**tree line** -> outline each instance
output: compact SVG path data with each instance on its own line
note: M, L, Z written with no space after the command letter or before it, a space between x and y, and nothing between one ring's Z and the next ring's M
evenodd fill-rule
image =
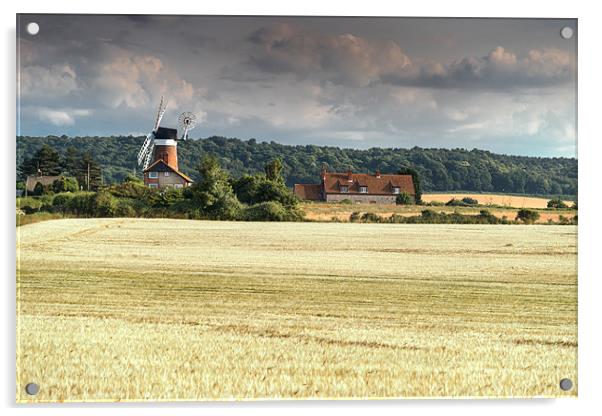
M430 149L415 147L410 149L392 148L374 148L363 150L311 145L285 145L274 142L261 142L254 139L246 140L213 136L203 139L180 142L178 154L180 169L197 181L200 177L197 167L203 155L210 154L215 155L221 167L233 178L262 172L266 163L276 158L281 158L284 183L289 187L296 183L319 183L319 172L325 164L332 171L372 172L379 170L383 173L395 173L408 168L414 168L420 178L420 186L423 192L447 191L496 192L541 195L575 196L577 192L577 162L576 158L515 156L498 154L476 149ZM145 137L123 136L101 137L76 137L58 136L36 137L21 136L17 138L18 164L31 157L46 143L62 153L70 146L82 154L91 154L102 167L104 180L108 183L122 182L128 175L141 175L136 163L136 155Z
M56 192L84 190L91 191L97 190L103 184L102 171L100 165L92 156L90 151L82 152L73 146L66 147L62 155L53 147L45 143L29 156L23 158L17 166L17 180L24 186L23 182L28 175L63 176L47 188L36 189L38 194L50 191Z
M261 221L298 221L303 219L304 214L298 206L298 200L286 185L282 176L282 162L278 159L270 160L264 167L263 172L234 178L221 168L218 159L210 155L205 155L199 164L198 169L199 180L189 187L181 189L174 188L154 189L145 186L141 179L132 175L127 177L123 182L110 185L99 186L96 192L63 190L58 193L51 189L33 197L19 198L17 202L20 213L27 215L44 213L80 217L129 217Z

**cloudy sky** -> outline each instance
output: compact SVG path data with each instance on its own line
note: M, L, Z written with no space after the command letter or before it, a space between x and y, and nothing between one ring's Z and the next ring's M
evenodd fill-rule
M18 35L18 90L19 106L18 135L95 135L146 134L152 127L159 99L163 94L170 102L162 125L176 127L179 112L194 111L202 122L191 134L192 138L216 135L294 144L313 144L360 148L381 147L412 147L479 148L507 154L574 157L576 153L576 39L564 40L559 33L563 26L575 27L574 20L366 18L244 17L77 15L22 15ZM27 22L37 21L41 30L34 37L25 31Z

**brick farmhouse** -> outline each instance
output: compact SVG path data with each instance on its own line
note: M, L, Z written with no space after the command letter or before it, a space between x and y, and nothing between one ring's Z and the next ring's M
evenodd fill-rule
M335 202L343 200L349 200L359 203L371 203L394 204L399 193L406 193L415 198L415 188L412 175L406 174L382 174L378 172L371 174L354 173L350 171L346 173L338 173L322 171L320 184L294 184L294 192L297 197L304 200Z

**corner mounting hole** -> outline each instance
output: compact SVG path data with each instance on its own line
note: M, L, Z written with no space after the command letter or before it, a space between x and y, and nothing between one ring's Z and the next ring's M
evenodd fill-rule
M28 395L36 395L39 391L39 385L35 383L29 383L25 386L25 390Z
M36 22L32 22L28 23L26 28L27 32L31 35L37 35L39 31L40 27L39 26Z
M564 378L562 379L561 379L559 384L560 388L564 391L568 391L572 389L573 385L572 379Z
M561 29L560 34L563 39L571 39L573 36L574 32L572 28L568 26L566 26Z

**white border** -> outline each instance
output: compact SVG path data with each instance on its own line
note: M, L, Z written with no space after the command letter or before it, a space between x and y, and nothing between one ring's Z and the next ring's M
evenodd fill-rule
M2 82L4 94L0 104L5 143L2 163L3 201L1 205L4 230L2 241L2 313L0 392L4 414L48 414L65 415L86 413L92 415L110 414L116 412L128 414L162 415L176 412L180 415L205 413L235 414L294 414L343 412L350 415L372 412L397 415L405 413L481 415L485 412L490 415L526 412L545 415L589 414L602 408L600 354L602 354L600 317L601 315L602 275L596 266L601 218L600 159L600 76L602 67L599 44L602 24L594 2L559 1L529 2L524 0L472 1L439 1L423 0L410 3L374 0L361 2L312 0L292 2L255 0L207 2L197 1L163 2L108 0L100 2L75 2L67 0L30 0L19 2L3 2L1 16L3 29L2 56ZM579 200L579 399L487 401L448 400L364 402L275 402L163 404L87 405L82 409L76 405L26 406L17 407L14 403L15 393L14 375L15 299L14 271L15 259L14 197L15 161L15 13L100 13L179 14L329 15L366 16L370 15L451 17L456 16L495 17L550 17L579 18Z

